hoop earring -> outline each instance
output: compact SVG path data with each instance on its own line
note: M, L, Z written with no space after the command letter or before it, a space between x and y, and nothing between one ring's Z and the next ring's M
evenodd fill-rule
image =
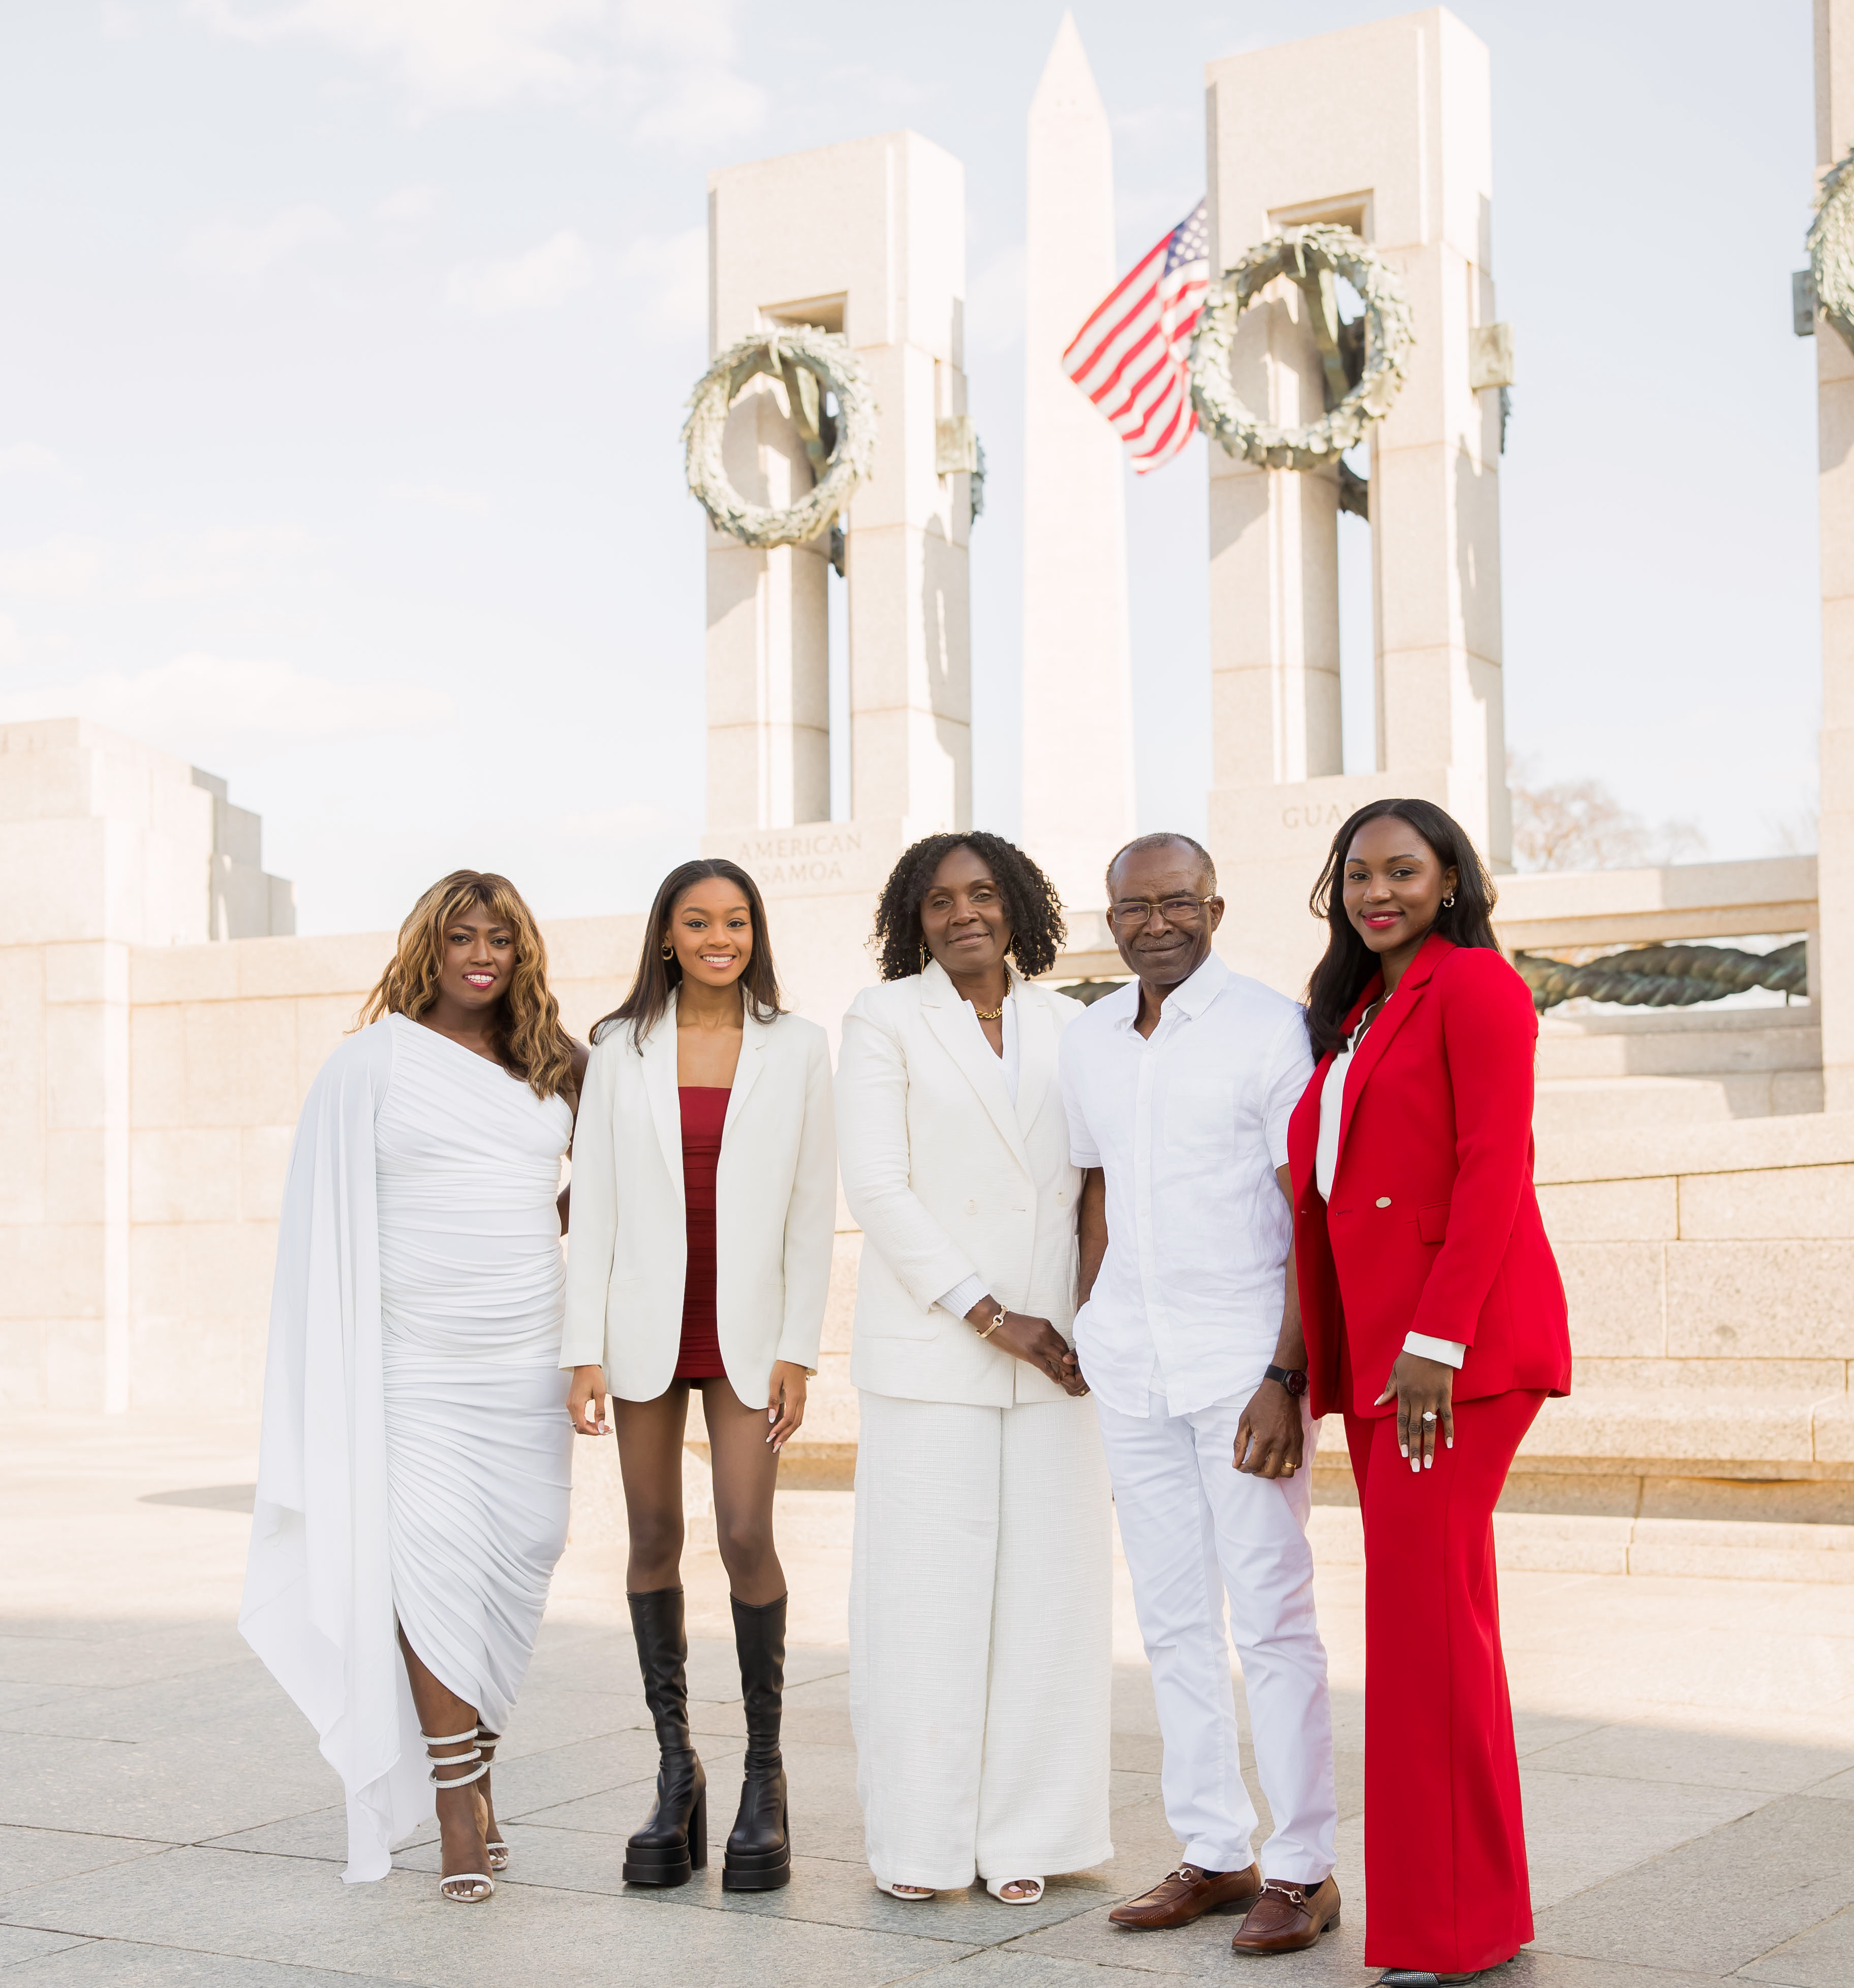
M1451 893L1442 900L1442 908L1450 909L1453 908L1456 901L1454 894Z
M674 957L674 947L669 942L666 941L662 944L661 949L661 955L665 961L671 961Z

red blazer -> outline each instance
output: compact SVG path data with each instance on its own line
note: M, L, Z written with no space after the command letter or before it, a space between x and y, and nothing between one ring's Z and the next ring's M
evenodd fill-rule
M1532 1113L1538 1022L1525 983L1497 952L1459 947L1432 933L1365 1037L1348 1071L1330 1205L1321 1199L1314 1180L1322 1086L1332 1057L1322 1057L1289 1124L1288 1142L1298 1278L1314 1414L1347 1408L1362 1417L1392 1414L1396 1405L1373 1405L1410 1330L1467 1344L1453 1397L1473 1399L1519 1388L1568 1393L1572 1367L1565 1290L1538 1209L1533 1182ZM1355 1400L1339 1401L1341 1336L1348 1336ZM1382 986L1375 975L1348 1016L1348 1032Z

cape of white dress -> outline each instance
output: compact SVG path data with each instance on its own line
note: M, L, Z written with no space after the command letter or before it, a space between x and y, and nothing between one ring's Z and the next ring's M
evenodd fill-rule
M387 1466L383 1385L374 1115L392 1074L392 1030L376 1023L343 1043L324 1065L308 1096L294 1141L284 1192L265 1381L259 1481L239 1629L319 1733L321 1752L340 1776L347 1795L350 1882L381 1879L390 1869L391 1850L435 1814L435 1794L397 1641L387 1521Z

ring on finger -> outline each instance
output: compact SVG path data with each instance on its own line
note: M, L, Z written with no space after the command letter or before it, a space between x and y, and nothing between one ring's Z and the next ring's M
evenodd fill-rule
M1426 1424L1434 1424L1438 1418L1436 1412L1423 1412L1422 1419Z

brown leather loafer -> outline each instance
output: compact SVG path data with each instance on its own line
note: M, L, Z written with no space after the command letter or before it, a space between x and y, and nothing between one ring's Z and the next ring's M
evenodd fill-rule
M1303 1950L1315 1946L1325 1931L1339 1924L1341 1898L1335 1879L1331 1875L1311 1890L1270 1879L1232 1943L1233 1951L1241 1954L1270 1955Z
M1213 1873L1187 1864L1179 1866L1147 1892L1114 1909L1108 1915L1111 1922L1131 1929L1145 1930L1169 1929L1186 1925L1209 1912L1239 1913L1247 1910L1262 1894L1263 1884L1258 1865L1234 1872Z

